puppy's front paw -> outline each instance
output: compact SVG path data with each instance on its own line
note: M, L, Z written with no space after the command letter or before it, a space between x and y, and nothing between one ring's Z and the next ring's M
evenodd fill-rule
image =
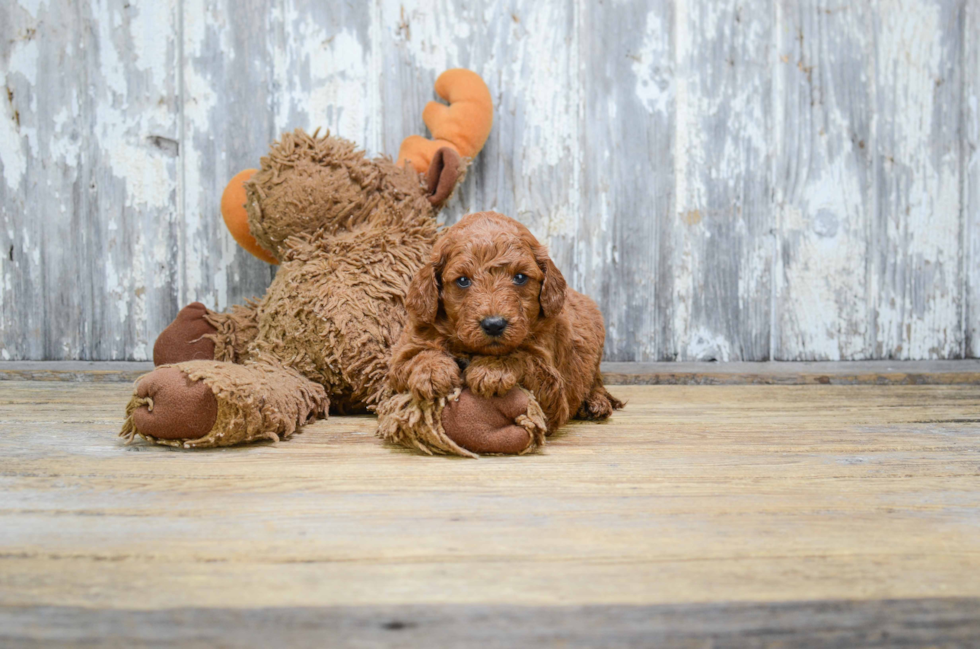
M419 400L430 400L440 397L447 396L457 388L462 386L462 377L458 366L453 359L447 356L437 356L418 360L413 368L409 377L409 389L415 398Z
M488 398L506 395L519 383L519 376L507 363L494 358L482 358L474 361L467 367L465 378L466 384L472 392L482 397Z

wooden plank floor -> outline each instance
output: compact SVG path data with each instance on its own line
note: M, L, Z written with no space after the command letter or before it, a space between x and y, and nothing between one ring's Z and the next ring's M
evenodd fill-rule
M181 643L209 645L217 638L238 638L237 645L261 644L262 635L247 631L256 619L287 621L291 634L344 624L348 638L390 645L392 632L438 635L447 642L512 638L506 634L483 637L496 612L510 620L509 633L534 627L537 640L555 639L540 625L578 626L593 637L651 638L693 641L708 633L737 632L763 646L816 624L830 645L868 639L839 632L902 627L941 647L970 643L980 628L980 386L622 386L611 389L630 403L608 423L573 423L533 457L470 459L430 458L383 445L373 437L373 417L338 417L316 424L289 442L224 450L184 451L138 444L126 446L114 436L130 386L118 384L3 381L0 385L0 645L83 644L97 638L130 645L166 640L186 625L194 627Z

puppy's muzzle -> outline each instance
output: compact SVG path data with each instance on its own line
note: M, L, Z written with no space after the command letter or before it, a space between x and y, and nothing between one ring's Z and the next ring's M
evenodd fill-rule
M481 328L485 334L491 337L498 337L502 335L508 326L508 321L504 318L500 316L492 316L483 319L480 323Z

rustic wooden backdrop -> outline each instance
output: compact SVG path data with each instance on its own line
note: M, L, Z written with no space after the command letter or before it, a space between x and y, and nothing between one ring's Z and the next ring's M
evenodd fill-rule
M457 65L475 69L487 80L497 105L493 134L459 198L447 213L449 223L468 211L492 208L520 218L547 242L572 285L599 300L608 324L607 359L618 360L949 358L980 355L980 105L980 6L973 0L645 0L377 1L261 0L5 0L0 8L0 359L146 359L157 334L183 304L196 299L218 309L264 291L274 271L239 250L222 226L216 204L230 175L256 163L270 141L287 128L324 126L363 145L369 153L394 153L403 136L422 131L421 112L438 72Z

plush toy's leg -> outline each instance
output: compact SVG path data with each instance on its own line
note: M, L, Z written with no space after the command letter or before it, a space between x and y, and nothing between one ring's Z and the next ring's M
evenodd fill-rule
M243 362L250 344L258 335L257 312L257 303L248 299L245 305L233 305L230 312L219 313L208 310L204 318L216 331L208 337L214 342L214 359L239 363Z
M231 313L214 313L197 301L184 307L178 314L174 321L163 330L155 342L153 353L154 364L158 366L194 360L213 360L240 361L246 348L258 332L254 306L233 306Z
M181 309L174 321L161 332L153 347L153 361L156 366L192 360L210 360L214 358L215 345L210 336L218 330L204 319L207 312L206 306L198 302L194 302Z
M127 416L121 435L131 440L137 435L152 442L185 448L226 446L264 439L277 440L288 437L304 424L326 415L329 400L323 387L310 381L294 370L269 363L250 363L243 365L213 361L192 361L160 367L139 379L126 410Z
M534 397L522 388L514 388L506 396L490 398L479 397L468 389L434 401L420 402L407 393L397 394L383 402L378 409L379 421L378 436L386 440L431 454L449 454L475 458L480 454L522 454L530 452L543 445L546 431L546 417Z

